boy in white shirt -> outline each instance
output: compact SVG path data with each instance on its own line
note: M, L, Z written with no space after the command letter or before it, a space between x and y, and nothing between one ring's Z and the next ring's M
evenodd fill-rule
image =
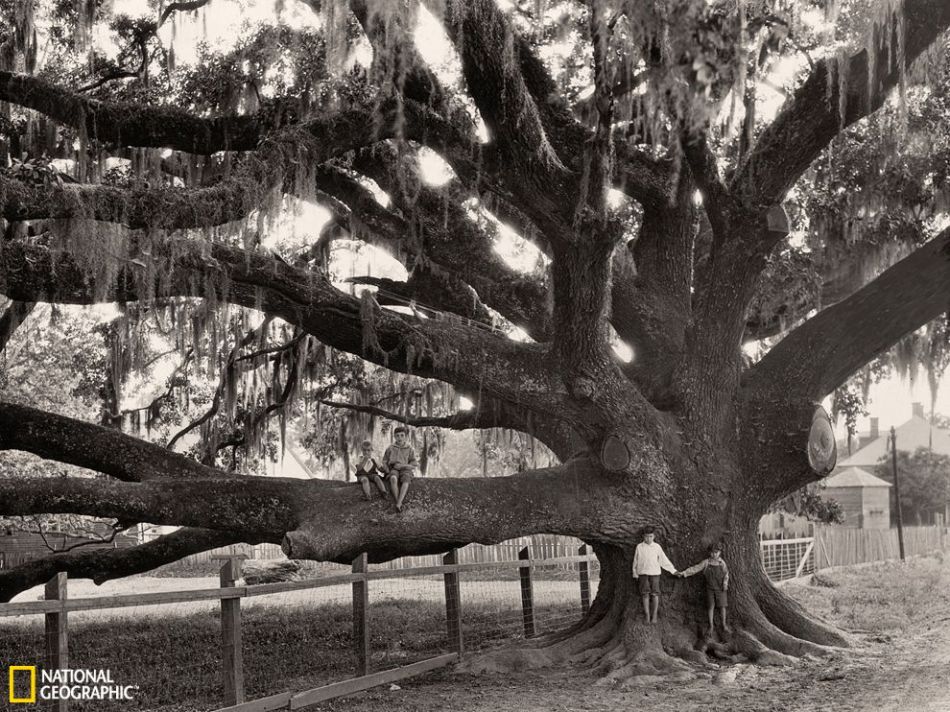
M633 578L638 580L638 586L646 619L649 624L656 624L659 605L661 568L675 575L677 570L667 557L659 544L654 542L655 532L654 527L648 527L644 529L643 541L637 545L633 562Z

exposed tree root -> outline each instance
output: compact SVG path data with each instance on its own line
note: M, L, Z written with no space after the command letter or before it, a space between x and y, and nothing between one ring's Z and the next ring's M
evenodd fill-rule
M662 617L655 625L645 622L630 573L630 561L613 549L598 552L602 565L602 578L597 598L584 620L559 633L541 637L523 647L494 651L469 660L461 669L470 672L507 672L566 664L593 672L600 680L595 684L637 688L660 680L685 682L718 671L715 684L731 684L737 676L720 671L721 666L748 663L769 666L788 666L807 656L825 657L840 652L822 642L846 642L844 636L820 622L811 621L799 606L779 592L747 580L734 591L733 630L709 629L696 589L678 582L665 598ZM773 619L782 620L789 629L804 631L805 637L797 637L776 624Z
M843 633L805 611L800 605L771 584L762 572L756 582L755 597L759 607L768 620L779 629L798 638L820 645L843 647L849 647L849 641Z

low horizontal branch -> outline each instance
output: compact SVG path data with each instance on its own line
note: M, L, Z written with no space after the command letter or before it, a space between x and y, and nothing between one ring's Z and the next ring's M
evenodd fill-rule
M90 579L98 585L114 579L147 572L165 564L177 561L186 556L237 543L257 544L263 542L279 543L280 536L270 537L236 531L230 532L196 528L183 528L140 545L121 549L95 549L53 554L0 571L0 602L7 602L23 591L46 582L58 572L66 572L69 577Z
M296 492L303 481L274 478L245 476L238 478L217 477L202 479L169 478L138 483L121 482L103 478L55 477L33 478L0 478L0 516L68 513L120 519L126 521L146 521L155 524L275 534L293 528L299 520L294 503Z

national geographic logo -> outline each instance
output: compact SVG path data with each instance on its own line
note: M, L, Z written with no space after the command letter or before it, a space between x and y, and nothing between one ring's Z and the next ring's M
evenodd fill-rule
M14 704L21 703L29 704L36 702L36 666L9 666L9 702ZM23 684L23 679L28 679L28 685ZM28 692L28 695L21 692L25 688ZM19 689L21 694L16 694ZM20 686L16 686L19 680Z
M116 685L112 678L111 669L70 669L40 670L38 685L37 666L19 666L9 666L9 680L8 699L11 704L35 704L38 699L43 701L64 700L132 700L139 685Z

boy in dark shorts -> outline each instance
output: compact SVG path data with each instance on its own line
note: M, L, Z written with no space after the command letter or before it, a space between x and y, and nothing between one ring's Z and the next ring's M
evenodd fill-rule
M633 564L633 578L637 580L643 608L647 623L656 624L659 605L661 568L676 575L676 569L666 556L659 544L654 541L655 531L653 527L645 527L643 536L643 540L636 548Z
M388 473L396 510L401 512L403 501L409 489L410 484L414 477L417 464L415 452L408 440L408 429L404 426L397 426L394 431L394 443L388 447L384 453L382 467L384 471Z
M373 456L373 447L371 441L365 439L361 444L361 458L355 474L358 481L361 486L366 500L372 499L371 482L374 483L383 496L386 497L387 493L386 487L383 480L385 476Z
M732 631L727 623L727 612L728 604L727 595L729 580L729 573L725 562L721 558L721 545L715 544L709 548L708 558L697 564L686 569L677 575L683 577L687 577L703 571L706 584L706 593L708 620L711 632L714 627L714 610L718 607L721 612L721 619L723 630L728 633Z

